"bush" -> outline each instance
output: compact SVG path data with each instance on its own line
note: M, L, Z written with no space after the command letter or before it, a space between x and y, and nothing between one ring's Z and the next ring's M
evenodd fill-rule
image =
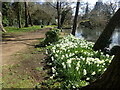
M35 47L44 47L54 43L59 40L60 30L55 28L53 29L52 29L46 32L45 36L47 37L38 45Z
M55 42L59 40L59 29L53 29L51 30L47 32L46 31L46 35L45 33L46 37L44 41L44 42L46 45L50 45L50 44Z
M57 77L58 79L58 77L62 79L61 83L60 88L65 89L71 89L81 87L87 85L91 82L98 78L107 68L110 63L112 59L112 56L107 55L109 54L104 55L101 51L93 51L92 48L94 44L93 42L88 42L88 41L76 38L74 36L70 35L66 37L65 37L57 42L57 44L53 45L47 49L49 50L45 52L47 52L50 56L51 60L51 62L49 62L49 65L52 65L52 73L53 75L49 78L53 78L53 79Z

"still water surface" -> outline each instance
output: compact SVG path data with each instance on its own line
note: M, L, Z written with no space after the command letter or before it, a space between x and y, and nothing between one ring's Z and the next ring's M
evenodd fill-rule
M95 42L99 37L103 30L103 29L98 28L94 29L78 28L76 31L76 37L81 38L83 38L89 41L91 41ZM112 41L110 45L110 48L116 45L120 45L120 28L116 28L111 38ZM64 29L63 32L70 34L71 32L71 30L69 29Z

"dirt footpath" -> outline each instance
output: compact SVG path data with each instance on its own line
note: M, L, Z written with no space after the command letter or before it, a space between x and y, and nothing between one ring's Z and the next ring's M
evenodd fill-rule
M40 30L33 32L25 32L24 34L16 36L13 36L2 41L2 65L6 65L15 63L16 62L12 60L13 55L18 52L22 52L28 47L34 47L34 44L33 43L38 41L38 39L46 37L45 36L45 32L49 29L42 29L44 30Z

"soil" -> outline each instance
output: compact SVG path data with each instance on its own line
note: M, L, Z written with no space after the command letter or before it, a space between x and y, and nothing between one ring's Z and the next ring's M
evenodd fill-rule
M20 87L27 88L31 86L32 89L35 85L35 84L40 82L44 79L46 71L44 70L43 69L44 65L45 65L44 61L43 61L46 56L45 57L45 52L44 50L40 51L36 51L33 49L35 49L34 47L36 43L39 43L39 40L45 37L45 33L50 29L41 29L43 30L39 30L32 32L28 32L22 33L15 35L17 34L5 34L2 42L2 63L3 69L2 67L3 79L3 87L5 88L9 88L13 87L18 88ZM23 81L27 80L26 81L25 83L29 80L28 84L27 86L22 84L20 79L24 80ZM18 84L14 84L14 82L17 82L18 80ZM27 79L26 80L26 75L27 75ZM30 82L32 83L29 84L29 82ZM9 80L9 81L7 80L8 78ZM15 80L12 79L14 78ZM20 78L21 76L22 78ZM20 80L20 84L19 82Z
M13 59L10 58L14 57L12 56L18 52L23 52L26 48L30 47L34 47L34 44L33 43L38 41L38 39L46 37L45 36L45 32L49 29L42 29L44 30L40 30L35 32L26 32L22 34L18 35L11 35L13 36L9 35L7 35L5 36L9 38L7 38L3 39L2 44L2 65L6 65L13 64L16 62L11 60Z

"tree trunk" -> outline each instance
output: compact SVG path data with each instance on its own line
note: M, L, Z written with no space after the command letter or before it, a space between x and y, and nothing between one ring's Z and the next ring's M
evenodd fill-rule
M29 19L31 27L32 25L33 27L33 25L30 12L28 10Z
M2 14L0 10L0 29L2 32L6 32L6 31L3 26L2 23Z
M89 85L82 88L83 89L94 88L98 89L102 88L100 89L105 89L109 88L113 90L113 89L117 89L116 90L120 88L120 47L117 47L116 51L115 56L112 61L108 68L97 80L93 82ZM103 48L107 45L106 44L102 44L109 40L110 36L111 38L112 33L117 25L119 24L120 20L120 9L118 9L118 10L115 14L111 19L110 21L103 32L98 40L96 45L94 47L95 50L101 49L105 49Z
M60 13L60 9L61 5L59 0L57 0L57 13L58 17L57 15L58 23L58 29L62 28L59 26L61 26L60 23L60 16L61 18Z
M28 27L28 2L24 2L25 6L25 27Z
M73 23L73 26L72 35L76 36L75 35L77 24L77 19L79 11L80 0L77 1L77 2L75 15Z
M21 5L19 1L17 4L18 8L17 6L18 10L18 18L19 28L23 27L21 25Z
M94 88L98 88L95 90L99 89L100 89L100 90L109 88L113 90L116 89L114 90L119 90L120 88L120 48L118 48L118 52L117 53L113 59L110 65L106 71L98 78L100 79L98 79L94 82L93 82L89 85L82 88L83 89Z
M99 49L103 50L104 50L104 49L107 45L107 43L112 35L113 32L115 28L120 22L120 8L119 8L112 18L111 18L109 22L102 33L99 38L96 42L93 48L95 50L101 50Z
M70 10L71 9L67 9L67 10L62 11L61 16L61 21L60 25L62 26L59 27L62 27L64 23L65 19L67 15Z

